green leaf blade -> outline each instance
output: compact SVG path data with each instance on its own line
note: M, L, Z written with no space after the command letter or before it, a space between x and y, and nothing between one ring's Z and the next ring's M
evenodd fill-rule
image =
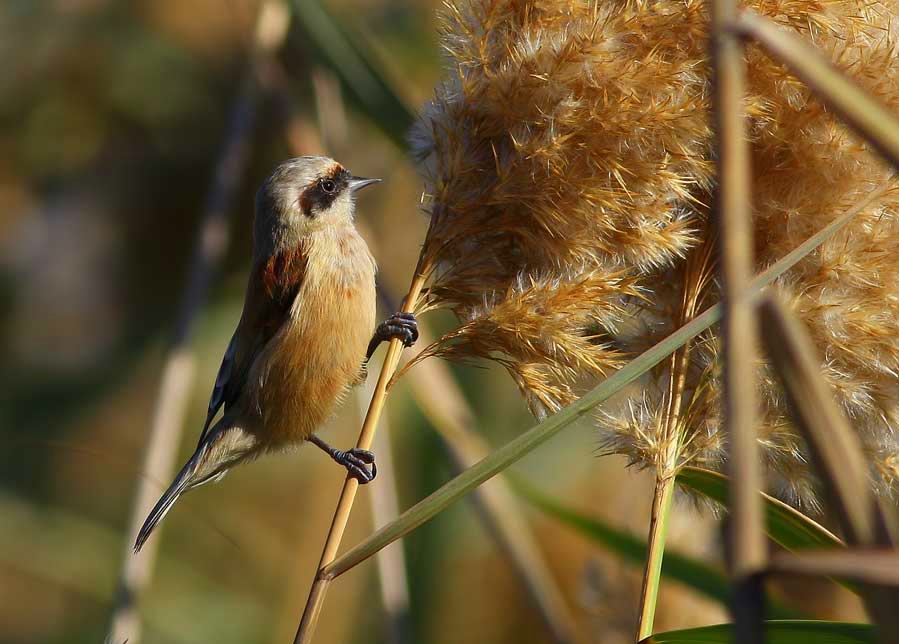
M872 625L852 623L807 620L774 620L765 622L765 644L878 644L876 629ZM731 624L722 624L713 626L659 633L643 640L643 644L728 644L733 641Z
M845 547L842 541L821 525L785 503L763 493L768 535L778 544L791 551L810 549ZM692 467L684 467L676 478L678 483L715 501L723 506L727 505L728 486L729 482L726 476L713 471Z
M520 480L513 480L513 489L526 500L543 512L618 555L624 560L637 566L644 566L647 546L645 541L610 525L598 518L580 513L565 506ZM728 581L723 572L709 564L667 549L662 564L662 575L667 579L678 582L703 596L726 606L729 602L730 592ZM797 613L772 602L768 607L768 614L777 619L796 618Z
M392 141L400 149L406 149L406 134L416 118L414 111L394 88L385 71L377 65L377 57L364 45L364 40L352 34L346 25L335 17L319 0L294 0L291 4L300 31L317 58L337 75L344 89L363 111Z

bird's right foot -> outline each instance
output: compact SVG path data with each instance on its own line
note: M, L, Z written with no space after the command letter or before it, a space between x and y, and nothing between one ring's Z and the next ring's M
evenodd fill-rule
M407 312L399 312L394 314L386 320L378 325L367 349L365 364L369 360L381 342L388 342L393 339L397 339L401 341L404 347L412 347L419 337L418 323L414 314Z

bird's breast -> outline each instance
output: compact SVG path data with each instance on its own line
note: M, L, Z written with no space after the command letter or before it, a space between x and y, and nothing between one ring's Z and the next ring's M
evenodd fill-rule
M374 328L376 307L374 262L363 240L353 230L313 240L308 246L308 260L303 282L291 307L288 319L272 340L261 388L260 410L267 440L277 445L305 440L331 415L335 405L359 377L367 346Z

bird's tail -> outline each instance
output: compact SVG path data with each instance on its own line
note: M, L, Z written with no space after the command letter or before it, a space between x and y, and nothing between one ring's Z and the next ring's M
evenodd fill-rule
M205 446L201 445L180 471L170 486L158 501L146 519L137 536L133 549L135 554L139 552L155 528L178 499L182 493L194 485L194 476L197 472L202 456L205 451Z

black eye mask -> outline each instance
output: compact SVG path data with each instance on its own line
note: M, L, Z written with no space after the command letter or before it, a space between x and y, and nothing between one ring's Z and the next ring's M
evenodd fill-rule
M313 184L305 189L301 195L299 201L302 213L308 217L314 217L317 213L328 209L337 197L347 189L351 175L346 169L338 166L332 171L316 180Z

